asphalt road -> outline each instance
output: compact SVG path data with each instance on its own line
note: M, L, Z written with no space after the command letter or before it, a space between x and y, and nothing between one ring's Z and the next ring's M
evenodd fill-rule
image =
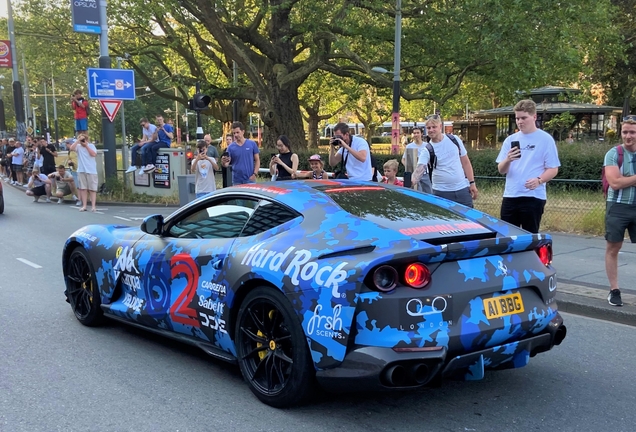
M636 356L636 335L635 328L564 314L569 333L562 346L534 358L526 368L488 373L483 381L446 383L444 387L407 393L322 395L313 405L278 411L255 400L236 367L212 359L196 349L115 323L94 330L78 324L62 294L61 248L66 237L77 228L89 223L115 223L134 224L152 209L99 206L100 214L80 213L69 205L34 203L11 188L6 188L7 209L0 219L0 313L0 432L68 431L224 431L458 431L634 431L636 423L636 375L633 367ZM165 214L172 210L158 209Z

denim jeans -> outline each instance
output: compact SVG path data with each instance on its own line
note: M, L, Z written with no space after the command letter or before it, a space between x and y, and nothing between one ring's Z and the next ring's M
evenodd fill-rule
M143 153L145 147L138 145L140 144L136 144L131 147L130 152L130 165L133 166L140 166L137 162L137 160L138 152Z
M162 148L170 148L169 144L160 142L156 143L149 143L145 144L142 148L142 164L144 165L155 164L158 150Z

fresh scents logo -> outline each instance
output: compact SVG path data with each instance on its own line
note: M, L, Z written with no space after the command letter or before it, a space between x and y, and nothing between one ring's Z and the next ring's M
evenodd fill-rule
M292 257L291 261L285 267L284 274L289 277L294 285L298 285L300 280L307 281L313 281L318 285L323 286L332 290L332 296L337 298L346 296L338 291L339 285L346 281L347 273L344 269L348 263L343 262L334 267L330 266L320 266L315 262L310 262L312 255L310 251L304 249L298 250L294 247L290 247L284 252L280 252L264 249L262 248L263 242L251 247L240 264L263 269L267 268L271 271L277 272L281 270L284 264L291 255Z
M319 315L322 309L322 305L317 305L307 325L307 335L313 335L341 339L345 337L342 332L343 324L342 320L340 317L342 306L338 304L333 309L332 315L327 316Z

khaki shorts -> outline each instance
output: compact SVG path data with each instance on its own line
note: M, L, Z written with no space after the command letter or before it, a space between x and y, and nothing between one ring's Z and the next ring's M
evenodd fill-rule
M79 185L79 189L93 191L97 191L98 187L98 178L97 174L90 174L82 172L78 173Z
M69 184L65 182L65 183L63 186L59 187L57 187L56 192L63 192L63 196L70 195L72 192Z

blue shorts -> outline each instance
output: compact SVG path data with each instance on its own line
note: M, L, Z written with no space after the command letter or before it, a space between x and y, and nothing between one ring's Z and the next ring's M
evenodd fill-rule
M82 119L76 119L75 122L75 131L87 131L88 129L88 119L86 118Z

